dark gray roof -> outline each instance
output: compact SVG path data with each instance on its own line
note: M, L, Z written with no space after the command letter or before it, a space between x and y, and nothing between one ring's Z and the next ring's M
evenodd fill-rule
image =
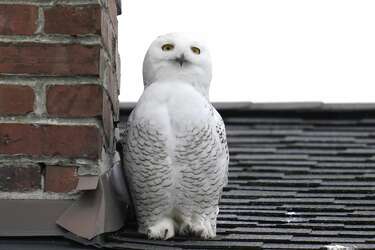
M180 238L170 241L145 241L144 237L135 233L133 228L105 237L104 245L113 247L139 249L166 249L160 247L164 246L174 249L223 249L227 248L254 249L327 249L326 246L335 244L362 249L375 249L375 104L319 104L315 103L281 104L217 104L226 124L231 158L229 170L229 183L224 192L218 220L218 238L210 241L190 240ZM120 126L123 127L131 106L123 106Z

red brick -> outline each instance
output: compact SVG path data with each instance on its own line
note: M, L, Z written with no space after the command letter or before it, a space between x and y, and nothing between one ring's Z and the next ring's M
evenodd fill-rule
M99 66L100 50L99 46L87 46L76 44L50 44L28 43L0 43L0 73L19 74L50 75L66 76L67 75L99 75Z
M26 165L4 165L0 164L0 191L14 192L33 191L40 189L41 183L41 172L39 166L30 164Z
M37 157L44 156L50 156L48 157L58 156L70 158L79 158L98 159L101 151L102 145L101 135L99 129L94 126L87 126L81 125L77 126L57 125L43 125L21 124L10 124L4 123L0 125L0 154L11 155L24 155Z
M45 25L44 29L45 33L49 33L68 34L72 35L87 34L91 33L96 34L100 34L101 9L99 5L91 5L82 7L70 6L58 6L50 8L45 10L44 14L45 18Z
M69 117L87 117L100 116L102 113L102 107L103 99L102 86L92 84L88 85L53 85L48 87L47 92L47 111L50 116Z
M34 101L34 93L32 88L28 86L8 85L0 85L0 115L19 115L28 113L33 111Z
M77 169L76 167L49 166L46 167L45 176L45 191L47 192L66 193L72 191L76 188L78 182Z
M38 9L36 6L24 5L0 5L0 35L31 35L36 31L37 27Z

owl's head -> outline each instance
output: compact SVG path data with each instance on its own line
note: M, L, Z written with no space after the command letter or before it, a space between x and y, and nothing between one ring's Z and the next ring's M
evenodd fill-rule
M145 88L151 84L158 81L182 81L191 84L201 93L208 98L209 87L211 79L212 69L210 55L208 49L203 43L191 38L186 34L178 33L172 33L160 36L152 43L147 52L144 60L143 69L143 76Z

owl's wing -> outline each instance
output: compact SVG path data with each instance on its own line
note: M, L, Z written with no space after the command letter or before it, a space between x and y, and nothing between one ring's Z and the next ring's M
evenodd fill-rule
M220 139L221 144L220 145L225 152L226 161L225 170L225 185L227 184L228 180L228 175L229 155L229 149L228 149L226 133L225 126L224 122L222 118L215 108L211 105L213 113L214 118L216 123L216 132L218 135Z
M169 206L167 191L172 184L171 172L168 160L168 155L165 136L159 132L157 128L149 122L140 120L135 116L133 111L128 120L126 131L126 140L124 146L124 167L133 200L140 232L145 232L146 228L154 223Z

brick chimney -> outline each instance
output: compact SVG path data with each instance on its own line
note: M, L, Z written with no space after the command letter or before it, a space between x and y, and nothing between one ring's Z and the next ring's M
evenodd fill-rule
M115 150L115 134L119 113L119 89L120 63L117 45L117 15L120 11L119 6L120 1L112 0L44 0L6 1L0 0L0 202L23 200L75 200L80 194L80 190L92 189L96 188L97 177L108 169Z

